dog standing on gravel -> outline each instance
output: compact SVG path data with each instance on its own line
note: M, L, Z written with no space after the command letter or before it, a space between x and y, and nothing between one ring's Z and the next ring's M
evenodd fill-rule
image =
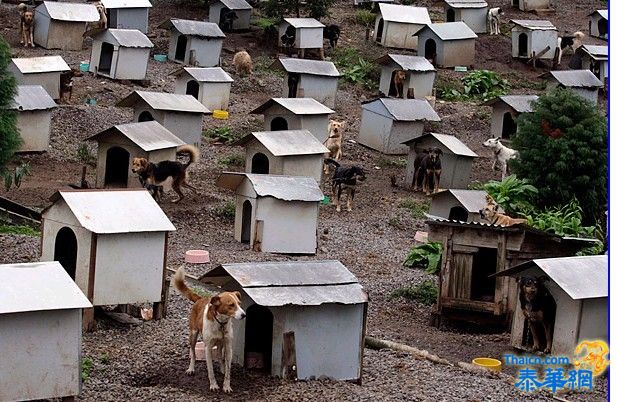
M26 4L22 3L18 4L18 9L20 16L20 43L24 45L24 47L34 47L33 39L34 23L34 12L30 10Z
M500 138L488 138L482 145L491 149L493 153L494 160L493 161L492 168L493 172L496 168L496 164L499 163L501 167L502 173L501 180L505 179L507 172L507 165L508 161L517 157L518 151L511 148L506 147L501 143Z
M346 122L339 122L334 120L330 120L328 127L328 137L324 145L329 149L329 153L327 157L339 161L342 157L342 135L346 125ZM324 166L324 172L329 175L329 164L325 163Z
M519 298L521 308L527 322L533 338L533 352L541 350L540 332L543 328L544 334L545 346L543 350L546 354L550 353L552 346L554 323L556 312L556 303L546 288L543 283L547 278L543 276L538 278L532 277L521 277L516 279L520 287Z
M500 35L500 27L501 19L504 15L504 11L499 7L495 7L497 8L492 8L488 11L487 16L487 24L489 28L490 35Z
M366 175L364 171L361 167L353 165L351 166L342 166L336 161L328 157L324 162L329 165L333 166L335 169L332 178L332 191L333 203L336 207L337 212L341 212L341 197L344 190L347 194L347 210L352 212L353 206L353 201L355 196L356 186L358 181L363 181L366 179Z
M245 75L251 75L253 70L251 55L250 57L249 53L243 50L236 53L233 58L232 65L234 66L237 73L242 76Z
M418 154L414 160L414 173L412 181L412 187L414 191L418 191L421 186L423 192L428 195L432 192L437 192L439 188L441 172L442 168L441 161L442 150L436 147L431 147Z
M200 332L204 342L209 385L210 391L218 391L219 387L215 378L213 364L213 348L218 347L225 362L221 367L224 374L223 389L225 393L232 392L230 381L231 364L233 355L232 351L233 335L232 319L242 319L246 317L244 310L240 307L240 292L223 292L210 298L200 296L194 292L186 285L184 269L180 267L173 277L174 287L183 295L193 303L189 319L189 332L190 364L186 372L190 375L194 375L196 358L195 348Z

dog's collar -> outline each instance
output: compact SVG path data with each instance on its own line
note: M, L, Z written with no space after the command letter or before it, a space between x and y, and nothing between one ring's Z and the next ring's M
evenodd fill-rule
M221 322L217 317L218 312L217 314L215 311L214 317L215 321L220 325L222 331L223 330L225 329L225 325L229 322L229 319L226 321Z

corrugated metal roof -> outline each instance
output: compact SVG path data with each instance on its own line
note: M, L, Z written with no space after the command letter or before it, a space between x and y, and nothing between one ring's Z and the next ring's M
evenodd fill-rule
M415 138L404 142L404 144L409 145L413 143L430 136L435 139L452 152L457 155L460 156L476 157L479 156L469 148L461 141L457 138L451 135L442 134L434 133L426 133L421 136Z
M463 21L459 21L457 22L453 22L429 24L423 28L415 34L417 36L426 29L430 30L436 34L440 39L445 40L458 40L473 39L478 37Z
M284 18L284 21L296 28L322 28L326 26L314 18Z
M446 4L453 8L483 8L488 7L488 3L486 1L482 0L445 0Z
M64 200L81 225L86 229L96 234L128 233L170 231L176 231L175 227L151 196L149 192L144 189L108 190L61 190L52 196L52 201L57 201L60 197ZM47 211L43 211L44 219Z
M191 95L177 94L173 94L161 92L137 91L133 91L132 93L115 105L122 107L131 107L141 100L145 102L151 107L156 110L164 110L181 112L200 113L210 114L211 112L207 108Z
M225 35L217 24L208 22L191 20L177 19L173 18L160 25L163 28L169 28L173 27L181 33L188 36L196 36L212 38L225 38Z
M244 179L248 179L257 195L263 197L272 197L286 201L299 201L314 202L321 201L324 197L319 185L313 177L287 176L263 174L254 174L234 172L223 172L218 178L216 182L217 186L235 191Z
M597 13L598 14L603 18L607 20L608 20L609 16L608 10L606 9L599 9L601 10L596 10L589 14L587 15L590 16L591 16Z
M251 114L261 114L275 103L281 106L295 114L300 115L308 115L331 114L335 112L329 108L312 98L272 98L251 112Z
M138 30L134 29L107 29L97 34L93 35L93 38L124 47L135 48L151 48L155 46L153 44L145 34Z
M608 60L608 46L604 45L584 45L583 44L582 49L592 57L597 60Z
M418 121L422 120L429 121L441 121L440 117L425 99L402 99L381 98L370 101L364 102L363 105L375 102L381 102L394 120L401 121Z
M51 97L43 87L39 85L19 85L17 88L17 93L13 101L12 109L21 111L44 110L55 108L57 105Z
M436 71L434 66L424 57L420 56L415 56L395 54L388 54L377 59L376 62L381 65L386 65L392 62L398 65L402 69L408 71Z
M264 146L275 156L288 156L299 155L322 154L327 153L330 151L307 130L285 130L281 131L276 131L254 132L244 137L232 145L244 145L255 139Z
M88 140L99 140L114 133L120 133L126 137L146 152L162 149L173 148L186 144L180 139L162 125L156 121L145 122L131 123L118 125L111 127L95 135L88 138Z
M486 106L491 106L501 101L502 101L511 107L516 111L520 113L525 113L532 112L532 102L536 101L540 98L536 95L508 95L504 96L500 96L492 99L482 104Z
M511 20L512 23L531 30L556 30L556 28L550 21L546 20Z
M89 308L93 306L67 273L59 262L55 261L46 262L11 264L0 264L0 314L69 309Z
M171 73L171 75L179 76L185 72L189 74L192 78L199 82L234 82L233 78L229 75L220 67L210 67L206 68L198 67L185 67Z
M483 190L476 190L454 189L447 189L449 190L440 191L431 195L434 198L436 198L450 194L457 199L466 210L472 212L477 212L486 206L486 200L487 192Z
M419 7L391 4L379 3L380 12L382 16L383 20L387 21L416 24L430 24L431 21L427 7Z
M46 8L48 14L50 15L51 19L64 21L79 22L92 22L99 21L100 16L95 6L91 4L77 3L55 2L45 1L36 8L42 7Z
M13 58L12 61L20 72L24 74L68 71L71 69L61 56L39 56L41 57L19 58Z
M603 87L603 83L589 70L561 70L557 71L550 71L551 76L560 84L566 87L585 88L598 88Z
M149 0L100 0L106 9L127 8L148 8L152 7L152 6Z
M218 0L222 3L228 8L231 10L239 10L252 9L252 7L249 3L244 0Z
M340 74L333 62L327 61L293 58L279 58L275 65L280 65L285 71L293 73L298 73L334 77L340 77Z

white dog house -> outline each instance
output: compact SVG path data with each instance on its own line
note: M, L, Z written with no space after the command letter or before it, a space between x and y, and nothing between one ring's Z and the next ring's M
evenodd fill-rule
M446 190L437 192L430 195L431 199L431 204L428 214L432 216L452 221L467 222L485 222L480 216L479 211L485 207L487 203L486 198L487 192L482 190L448 189Z
M43 87L53 99L60 99L60 77L62 72L70 71L70 68L61 56L40 56L42 57L22 58L13 58L12 62L9 66L9 71L13 74L20 85L39 85Z
M587 69L593 72L596 77L606 85L606 80L609 76L608 55L608 46L584 45L580 48L583 53L581 59L581 65L583 69Z
M93 307L89 301L57 262L42 262L38 263L6 264L0 265L0 325L1 330L0 355L4 357L0 361L0 400L5 401L51 399L76 397L81 391L82 321L82 309Z
M247 173L313 177L317 183L321 182L324 154L329 153L328 149L307 130L286 130L282 131L254 132L237 141L234 145L240 145L245 147L245 169Z
M146 189L123 190L60 190L51 197L53 204L42 212L42 261L59 261L94 306L140 303L154 303L155 318L163 317L165 309L164 290L168 232L176 229ZM92 328L92 317L84 318L86 328Z
M108 28L123 29L137 29L146 35L148 31L148 22L149 10L152 6L149 0L100 0L106 11L108 22L107 24Z
M252 11L251 5L244 0L216 0L210 4L209 13L209 22L217 24L222 30L225 26L225 21L231 22L231 26L228 27L232 30L246 30L250 29L250 22Z
M397 71L403 71L407 74L403 86L403 98L414 98L421 99L432 95L434 82L436 75L435 67L424 57L395 54L388 54L375 61L382 66L379 87L379 91L386 96L396 97L397 93L394 79Z
M479 156L466 146L462 141L451 135L432 133L427 133L423 135L405 142L409 149L407 164L406 177L405 181L409 184L413 183L414 165L414 161L417 155L427 148L434 147L439 148L443 153L440 158L442 166L440 180L440 188L449 189L462 189L467 188L471 181L471 170L474 158Z
M17 89L17 93L13 100L13 104L9 109L17 111L17 127L23 142L18 152L43 152L48 150L51 128L51 117L52 111L57 105L41 85L20 85Z
M211 283L230 291L239 291L247 314L246 319L234 322L233 362L246 368L260 369L274 376L290 379L306 380L325 377L338 380L361 380L368 300L368 296L354 275L338 261L292 261L288 262L255 262L239 264L224 264L213 269L200 278L200 282Z
M422 135L426 121L440 121L439 117L427 101L418 99L398 99L382 98L369 101L362 104L362 118L357 141L361 144L386 154L407 154L407 147L403 142Z
M172 18L160 26L171 30L168 54L168 59L178 63L202 67L211 67L219 65L223 42L225 35L218 26L218 25L210 22L176 19Z
M283 91L282 95L291 98L312 98L328 107L335 108L338 81L340 74L333 62L329 61L313 60L297 58L281 58L272 65L276 68L280 68L286 72L286 76L283 83Z
M543 283L556 302L556 314L553 333L553 342L551 354L556 356L571 355L579 343L584 340L594 340L599 339L608 341L608 330L606 325L608 318L608 298L609 268L607 255L597 255L593 256L534 259L518 265L499 273L498 276L509 276L519 278L523 276L539 277L544 275L549 279ZM511 333L511 343L515 348L527 350L532 346L530 337L526 336L528 326L517 297L516 307L513 318Z
M517 127L516 118L522 113L527 113L532 112L532 102L537 101L538 95L506 95L497 97L484 103L483 105L492 107L491 124L491 137L506 139L510 139L517 131Z
M418 31L426 25L432 23L427 8L423 7L417 7L394 4L379 3L379 12L376 18L373 40L385 47L416 50L417 48L418 39L415 35Z
M589 14L589 28L590 36L597 37L603 39L608 39L609 29L608 20L609 14L607 9L600 9L602 10L597 10Z
M540 20L511 20L514 25L511 32L512 48L512 57L517 58L529 59L532 58L553 60L557 47L558 37L558 32L556 28L550 21Z
M474 33L487 33L487 23L488 3L483 0L445 0L445 5L444 9L446 22L456 22L460 21L465 23Z
M138 30L134 29L108 29L96 34L92 36L92 47L89 66L89 71L93 73L114 79L125 80L142 80L146 78L147 67L150 55L150 51L154 46L145 34Z
M184 142L198 146L201 142L203 122L203 115L212 113L207 108L191 95L173 94L161 92L134 91L115 105L125 107L132 107L134 112L133 121L139 122L156 120Z
M236 195L235 227L234 234L235 240L248 244L254 251L295 254L315 254L317 246L317 225L320 202L323 198L323 194L314 178L304 177L224 172L217 180L217 186L235 191Z
M283 44L280 37L288 33L293 33L295 36L295 41L292 47L299 50L301 52L301 56L303 57L305 49L320 49L323 53L323 28L326 26L314 18L284 18L280 24L278 33L279 39L278 45L282 48Z
M473 67L475 59L475 42L477 35L463 22L451 22L447 23L439 23L427 25L416 33L418 40L418 55L424 57L440 67L447 68L458 66L462 66Z
M96 188L113 188L142 187L137 175L131 172L133 157L145 158L154 163L166 160L175 161L177 148L185 143L156 121L122 124L111 127L87 139L97 141L98 145L96 179Z
M520 10L525 11L546 10L550 9L550 0L511 0L511 5L514 7L518 7Z
M598 101L598 90L604 86L603 82L598 79L590 70L559 70L557 71L551 71L548 75L547 89L550 90L558 87L567 88L571 90L578 95L596 105Z
M312 98L272 98L250 113L253 114L264 114L264 131L299 130L309 130L320 142L324 143L328 137L329 115L335 112Z
M175 93L180 94L187 94L193 96L209 110L228 110L231 89L231 85L234 80L220 67L201 68L185 67L171 74L176 77L175 86Z
M99 21L100 17L96 7L91 4L55 2L45 1L34 9L34 21L35 27L33 35L34 43L46 49L77 50L81 50L83 45L83 35L86 30L87 23Z

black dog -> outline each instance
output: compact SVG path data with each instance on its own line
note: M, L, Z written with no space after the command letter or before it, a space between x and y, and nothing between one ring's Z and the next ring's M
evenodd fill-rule
M237 20L238 18L237 14L233 11L228 10L227 12L222 13L221 19L219 23L221 30L225 32L228 32L233 30L233 26L234 20Z
M287 51L288 55L290 55L293 48L295 44L296 36L296 30L293 26L289 25L286 29L285 33L281 36L281 42L283 46Z
M420 186L422 186L422 191L428 195L429 193L438 191L440 182L441 168L442 168L440 156L444 153L442 150L436 147L430 147L417 154L414 163L414 173L412 183L412 187L414 191L418 191Z
M339 26L337 25L332 24L324 27L323 32L323 36L324 38L329 40L330 46L333 50L337 45L337 43L340 36L341 31Z
M533 277L521 277L517 279L520 287L519 299L522 310L532 334L533 342L533 351L540 351L540 346L539 327L543 327L545 344L544 353L550 353L552 347L553 331L554 323L556 312L556 305L554 300L543 284L547 279L545 276L537 278Z
M352 212L353 206L353 202L357 181L363 181L366 179L366 175L364 171L361 167L353 165L351 166L342 166L335 160L328 158L323 162L335 168L332 177L332 189L333 203L336 207L337 212L341 212L341 198L343 190L345 190L347 194L347 210Z
M290 98L296 98L297 96L297 91L298 85L300 78L300 74L294 73L289 73L288 76L288 89L289 87L288 96Z

